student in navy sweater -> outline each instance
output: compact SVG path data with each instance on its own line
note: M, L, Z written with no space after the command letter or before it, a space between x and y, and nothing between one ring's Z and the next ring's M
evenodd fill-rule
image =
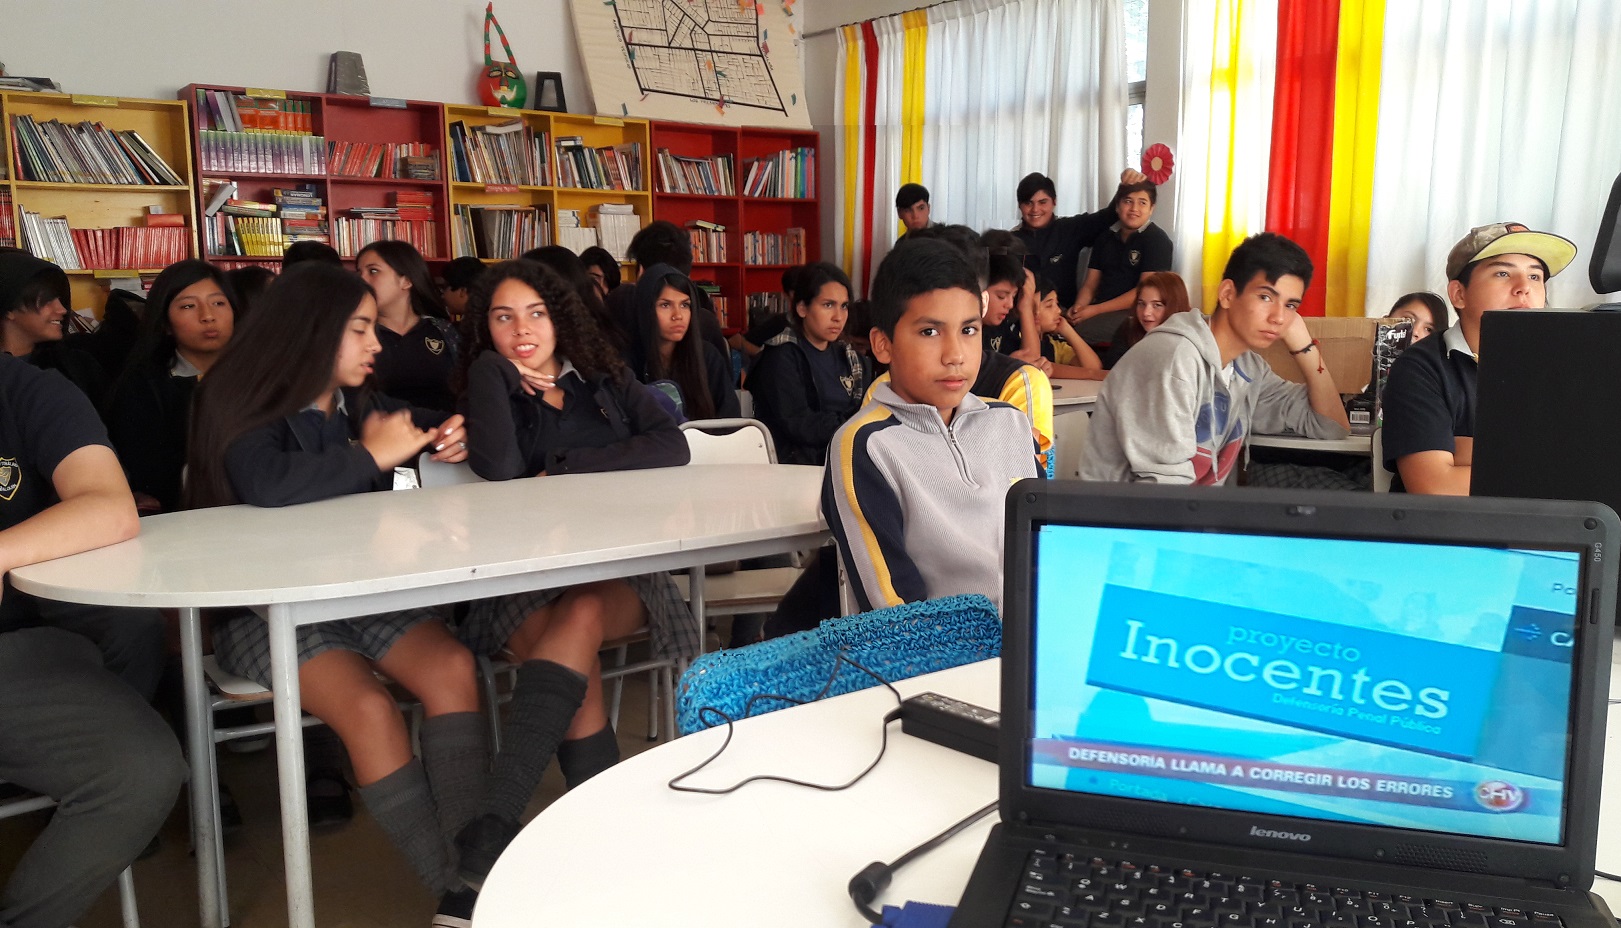
M740 408L730 363L726 356L703 339L698 321L703 313L713 314L699 297L697 288L686 275L667 265L653 265L635 283L634 307L636 328L630 337L626 360L633 374L645 384L674 385L678 412L687 419L729 418L738 416Z
M378 309L376 336L382 347L375 360L377 384L385 394L412 405L448 413L454 409L456 399L448 386L457 355L458 334L438 296L424 259L414 246L402 241L384 240L362 247L356 259L356 271L373 291Z
M690 459L686 441L649 389L634 379L567 281L537 263L519 259L494 266L471 295L462 364L471 466L479 475L492 480L683 465ZM507 653L520 663L501 750L476 817L456 839L462 878L477 888L519 828L519 818L555 753L570 788L618 761L618 745L604 708L598 653L603 643L648 625L655 655L694 657L699 647L687 610L667 573L487 599L473 605L463 636L477 654Z
M370 288L353 273L310 261L282 273L195 394L185 499L191 507L226 505L284 506L389 488L393 470L427 448L437 449L435 459L453 462L467 457L461 417L408 407L371 389L374 361L380 349L375 332L378 309ZM455 879L447 842L471 816L488 758L472 656L431 608L308 625L297 630L302 708L336 730L351 758L363 801L430 890L445 894L445 906L470 909L470 893ZM241 614L215 623L215 653L226 670L270 686L267 623L252 614ZM420 734L422 760L414 758L409 733L389 691L376 678L379 670L421 699L427 717ZM386 545L376 553L356 552L356 556L386 556Z

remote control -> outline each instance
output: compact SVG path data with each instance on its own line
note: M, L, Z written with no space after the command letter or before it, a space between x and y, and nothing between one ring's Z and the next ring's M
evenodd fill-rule
M903 732L994 763L998 760L1000 720L999 713L929 691L903 700L901 718Z

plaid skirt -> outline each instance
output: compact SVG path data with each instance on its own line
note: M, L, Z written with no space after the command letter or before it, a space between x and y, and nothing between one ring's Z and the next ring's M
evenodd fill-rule
M444 621L444 607L422 607L377 615L325 622L299 627L295 632L299 665L328 650L341 649L357 653L374 663L380 659L412 628L425 621ZM215 655L222 668L271 690L271 662L267 619L245 610L222 621L215 621L213 628Z
M652 573L623 579L637 594L646 608L653 656L657 658L691 659L701 653L699 631L687 606L669 575L665 573ZM466 619L456 634L475 655L497 656L505 647L509 639L530 614L560 598L569 587L514 594L472 602Z

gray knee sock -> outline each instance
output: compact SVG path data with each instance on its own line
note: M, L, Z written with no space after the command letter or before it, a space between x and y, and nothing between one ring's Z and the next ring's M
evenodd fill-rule
M447 842L452 842L457 834L474 816L489 773L488 733L484 717L479 712L461 712L426 718L423 723L420 736L422 763L432 790L442 831Z
M605 725L599 732L583 738L563 741L558 747L557 756L568 789L573 789L592 777L616 764L621 758L616 735L611 725Z
M427 778L421 762L414 758L409 763L375 783L360 787L358 791L364 803L386 835L405 856L429 890L435 894L442 894L461 886L451 870L446 842L441 832Z
M518 821L584 698L587 682L585 677L572 669L548 660L528 660L518 668L503 739L503 748L496 757L485 795L479 807L480 814L492 814L513 822Z

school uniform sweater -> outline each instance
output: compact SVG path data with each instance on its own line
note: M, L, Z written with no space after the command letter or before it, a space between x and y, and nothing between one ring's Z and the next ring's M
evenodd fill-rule
M546 404L540 395L525 394L516 365L494 351L487 351L470 365L464 406L469 444L469 462L474 472L488 480L504 480L540 474L583 473L685 465L691 456L683 434L648 389L622 371L619 376L601 376L588 380L566 360L556 383L565 392L562 410Z
M341 399L331 416L312 406L247 433L232 442L225 454L225 469L233 490L240 502L263 507L277 507L321 500L361 492L390 489L393 471L383 471L359 441L361 424L372 411L389 413L408 408L418 429L434 429L448 417L446 413L413 407L378 393L347 388L340 390Z
M1095 481L1219 485L1229 479L1247 435L1292 432L1313 438L1342 438L1348 433L1342 425L1312 410L1305 385L1287 382L1255 351L1244 352L1223 370L1218 346L1204 316L1198 312L1175 313L1127 352L1102 384L1081 457L1080 478Z
M1029 422L1022 411L1001 402L988 404L971 394L966 395L947 426L934 406L907 403L885 382L874 387L870 401L835 434L824 474L821 509L839 546L859 607L866 610L958 594L981 593L1000 606L1005 497L1012 482L1037 475Z
M826 461L828 445L838 428L859 408L871 378L864 361L850 346L835 342L820 351L795 335L788 343L770 347L763 351L747 383L755 402L756 415L770 430L780 463L820 465Z
M198 381L195 368L178 363L164 370L149 362L129 372L110 393L104 415L109 435L133 491L155 497L164 512L177 511L181 505L181 478L185 466L191 401Z

